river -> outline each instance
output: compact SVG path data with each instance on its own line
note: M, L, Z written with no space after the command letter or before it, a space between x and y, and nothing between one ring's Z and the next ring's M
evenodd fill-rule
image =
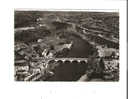
M56 74L47 80L48 81L74 81L78 80L81 76L82 75L84 74L86 70L87 64L83 62L79 63L75 62L69 63L71 62L67 62L63 63L60 63L59 66L56 67L54 73ZM69 37L67 38L69 39L74 42L73 43L72 49L71 49L66 57L68 58L68 57L85 58L89 56L89 55L93 53L92 46L93 45L91 45L86 41L82 39L78 36L74 35L72 35Z

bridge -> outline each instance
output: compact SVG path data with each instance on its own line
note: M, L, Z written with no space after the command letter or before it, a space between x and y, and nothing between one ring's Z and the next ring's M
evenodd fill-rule
M79 62L77 63L83 62L87 63L88 59L89 58L51 58L46 60L48 63L52 61L57 62L62 61L60 62L64 62L63 63L67 61L72 63L74 61Z

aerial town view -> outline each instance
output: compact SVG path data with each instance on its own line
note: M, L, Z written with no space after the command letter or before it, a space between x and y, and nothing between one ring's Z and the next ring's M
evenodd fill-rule
M77 11L21 11L15 10L14 13L14 70L14 81L49 81L47 82L59 81L92 82L111 82L109 81L115 82L119 81L120 70L119 57L119 12L99 12Z

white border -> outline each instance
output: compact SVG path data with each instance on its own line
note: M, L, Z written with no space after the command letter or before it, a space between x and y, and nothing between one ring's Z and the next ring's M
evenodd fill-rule
M126 45L126 4L125 0L121 1L117 0L118 1L106 0L84 0L86 1L78 0L63 0L65 1L57 0L49 0L45 1L41 0L37 1L37 0L33 1L25 0L17 1L19 0L6 1L6 0L1 3L0 3L2 8L0 9L2 14L1 15L0 21L1 29L1 35L0 44L2 47L0 52L1 58L1 67L0 76L1 80L0 85L0 98L3 99L33 99L61 99L66 99L64 98L71 99L69 98L76 99L92 99L96 98L101 99L114 99L112 98L119 99L125 99L126 97ZM71 83L63 82L54 82L52 83L48 82L42 83L44 82L15 82L13 78L14 71L13 64L14 57L13 53L14 47L14 34L14 9L17 8L23 8L30 9L30 8L37 9L100 9L107 9L104 11L111 9L118 9L120 13L120 81L118 82L88 82L90 83L82 82L69 82Z
M51 9L41 9L27 8L17 8L13 10L18 11L72 11L79 12L77 11L86 12L84 11L93 12L119 12L119 9L53 9L55 8Z

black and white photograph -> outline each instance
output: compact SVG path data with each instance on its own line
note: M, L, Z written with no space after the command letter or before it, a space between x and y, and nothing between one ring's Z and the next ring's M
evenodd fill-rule
M119 40L120 42L119 31L119 12L108 12L102 11L104 12L92 11L71 11L73 10L63 11L56 10L54 11L38 10L30 11L32 10L27 11L21 10L15 10L14 13L14 81L46 81L51 82L56 81L73 82L71 81L78 82L118 82L120 79L120 53Z
M0 20L1 31L0 46L1 44L0 53L1 59L0 79L1 77L0 86L0 99L127 99L127 95L128 67L127 69L128 64L127 60L128 56L128 51L127 18L127 0L30 0L9 0L1 0L0 5L1 11Z

